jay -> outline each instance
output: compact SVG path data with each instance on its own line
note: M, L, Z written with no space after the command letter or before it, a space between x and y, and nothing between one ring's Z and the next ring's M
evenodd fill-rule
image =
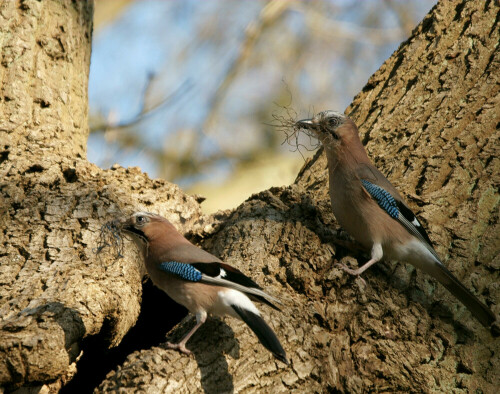
M324 147L327 156L329 176L329 191L333 212L340 225L366 249L371 251L371 257L367 263L355 270L342 266L344 270L353 275L359 275L384 257L390 260L406 261L434 277L468 308L474 317L483 325L496 331L495 326L491 327L496 318L492 311L466 288L442 263L432 245L426 231L395 188L371 162L360 140L357 128L353 121L343 114L333 111L322 111L312 118L301 120L295 123L295 128L299 130L304 129L317 137Z
M168 348L187 354L191 353L186 347L186 343L205 321L209 313L217 315L228 315L244 321L256 335L263 346L282 362L289 364L285 352L276 335L260 315L259 311L252 301L257 301L279 310L272 302L280 302L266 293L251 279L238 270L209 253L195 246L179 233L169 221L158 215L145 212L136 212L129 217L115 220L114 225L136 235L146 243L145 264L148 273L154 284L165 292L175 301L184 306L196 316L197 323L178 344L167 343Z

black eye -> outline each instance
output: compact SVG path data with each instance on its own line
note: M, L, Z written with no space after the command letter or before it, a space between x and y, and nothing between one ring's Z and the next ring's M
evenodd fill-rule
M137 216L136 219L136 223L139 224L143 224L147 221L146 220L144 216Z
M340 119L336 117L332 117L330 118L329 118L328 122L330 126L330 127L335 128L340 124Z
M339 139L339 136L335 131L341 123L341 119L340 119L337 117L330 117L328 120L328 129L332 137L336 139Z

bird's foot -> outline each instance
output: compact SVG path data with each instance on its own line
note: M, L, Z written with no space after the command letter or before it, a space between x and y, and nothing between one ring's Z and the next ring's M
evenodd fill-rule
M357 269L355 270L348 267L345 264L337 263L336 262L335 266L340 268L351 275L356 276L358 277L363 284L364 285L366 285L366 281L359 275L365 270Z
M168 349L177 350L182 353L187 355L191 355L193 353L185 347L185 344L181 343L174 343L168 342L167 341L166 346Z
M347 265L339 263L335 263L335 266L339 268L352 275L359 276L361 273L359 269L354 270L354 269L349 268Z

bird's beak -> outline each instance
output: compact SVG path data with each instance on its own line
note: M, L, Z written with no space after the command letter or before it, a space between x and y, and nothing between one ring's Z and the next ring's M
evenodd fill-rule
M131 231L132 224L131 219L130 217L125 217L123 218L118 218L113 220L112 222L112 226L116 227L114 228L119 228L125 230Z
M129 217L121 218L113 220L115 224L123 230L137 235L144 239L148 239L147 238L143 230L137 229L134 225L133 215Z
M315 124L312 119L304 119L296 122L295 125L296 127L306 129L312 129L315 125Z
M114 225L116 227L123 227L124 223L129 219L127 218L117 218L111 221L112 225Z

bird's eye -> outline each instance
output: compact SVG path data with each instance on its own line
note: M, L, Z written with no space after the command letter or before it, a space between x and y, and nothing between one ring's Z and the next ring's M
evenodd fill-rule
M335 128L340 124L340 119L336 117L330 117L328 121L330 127Z
M136 219L136 223L140 225L144 224L146 222L146 218L143 216L137 216Z
M339 139L339 135L337 134L335 130L340 126L341 122L341 120L337 117L332 117L328 119L328 128L330 132L330 135L335 139Z

